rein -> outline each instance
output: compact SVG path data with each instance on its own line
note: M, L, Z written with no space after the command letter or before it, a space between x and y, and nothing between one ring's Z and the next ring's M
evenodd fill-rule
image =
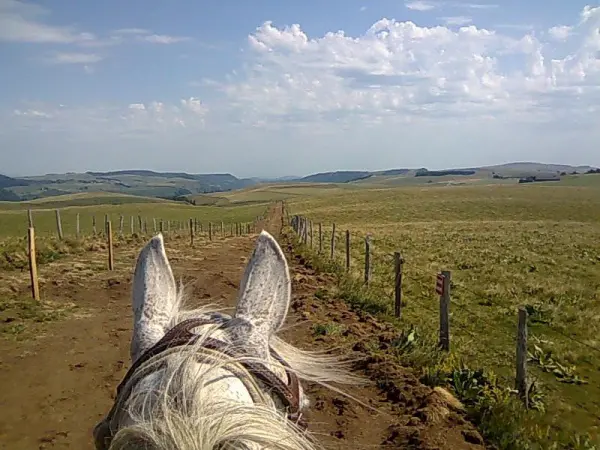
M167 332L160 341L141 355L132 365L117 388L117 395L113 407L103 422L96 427L99 434L96 438L97 448L108 448L114 434L110 426L119 406L125 399L124 394L129 394L133 388L132 380L139 369L155 357L178 347L194 344L201 337L190 330L202 326L219 324L214 319L192 318L180 322ZM274 349L270 348L271 355L285 368L289 383L284 383L278 376L263 363L243 360L237 361L246 371L272 389L288 410L287 418L304 430L308 426L300 411L300 387L298 377L291 369L289 365ZM218 352L235 359L242 358L247 355L228 346L224 342L211 338L206 338L202 344L202 348Z

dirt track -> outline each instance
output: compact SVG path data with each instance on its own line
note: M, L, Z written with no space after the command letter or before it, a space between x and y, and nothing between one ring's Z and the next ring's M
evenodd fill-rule
M79 313L66 319L37 326L37 338L23 341L0 340L0 449L92 448L91 428L111 407L114 390L129 366L128 352L131 326L130 298L131 274L140 246L122 250L116 273L91 274L85 279L72 277L68 262L52 273L63 273L43 285L44 297L76 302ZM319 348L340 345L364 357L355 370L378 381L369 386L351 389L351 393L378 410L372 411L320 386L307 386L312 405L308 417L311 431L317 434L327 448L372 448L469 449L482 448L480 436L440 393L422 385L409 371L393 364L384 357L373 357L360 347L365 337L379 336L380 347L384 350L394 336L394 330L366 315L357 314L335 299L323 294L330 291L332 280L307 268L288 245L280 242L287 252L293 277L293 300L288 323L302 322L282 333L285 340L303 348ZM233 306L240 278L254 244L254 236L220 240L190 248L186 239L167 241L167 252L176 275L184 279L195 301L218 301L227 306ZM342 323L346 331L339 336L315 336L311 328L314 323ZM265 228L277 235L281 218L279 210L275 210ZM318 288L320 300L314 295Z

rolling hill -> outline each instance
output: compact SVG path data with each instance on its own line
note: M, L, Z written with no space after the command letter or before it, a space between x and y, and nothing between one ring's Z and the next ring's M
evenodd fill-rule
M213 199L201 197L205 194L236 190L265 183L282 184L297 183L301 184L324 183L336 184L359 183L386 185L390 186L408 184L459 182L484 182L513 179L544 174L571 173L585 173L593 168L589 166L575 166L526 162L517 162L500 165L471 168L440 170L431 171L425 168L413 169L404 168L372 171L360 171L344 170L318 173L302 177L281 177L276 179L246 178L238 178L229 173L207 174L192 174L184 172L158 172L150 170L121 170L117 171L53 174L15 178L0 175L0 200L9 201L30 200L71 194L99 192L166 199L172 199L199 204L213 203Z

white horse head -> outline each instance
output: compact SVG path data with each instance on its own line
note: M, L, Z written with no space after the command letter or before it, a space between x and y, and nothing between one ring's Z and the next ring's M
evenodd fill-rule
M288 266L281 248L271 235L262 231L241 282L234 316L203 309L182 311L182 292L178 291L164 247L162 235L155 236L139 254L133 282L133 300L134 324L131 345L132 367L121 384L112 411L93 429L97 449L207 450L226 449L248 449L313 450L318 444L295 422L309 403L297 381L352 383L360 380L345 371L341 360L323 353L302 351L284 342L276 336L285 321L290 301L291 285Z

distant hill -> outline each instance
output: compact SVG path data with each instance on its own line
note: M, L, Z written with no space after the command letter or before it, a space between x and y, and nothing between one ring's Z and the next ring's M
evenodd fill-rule
M338 171L334 172L325 172L307 176L294 181L313 183L345 183L360 180L372 176L372 173L367 171Z
M184 200L186 196L239 189L259 183L257 179L241 179L227 173L211 174L191 174L183 172L159 172L139 169L101 172L91 171L83 173L50 174L42 176L25 177L21 180L10 179L8 189L21 200L29 200L69 194L100 192L105 192L147 197Z
M594 168L591 166L575 166L560 164L550 164L531 162L514 162L505 164L490 166L485 166L480 168L494 171L498 173L501 172L538 172L549 173L564 172L571 173L575 171L579 173L584 173Z
M18 186L27 186L28 182L24 180L20 179L13 178L3 175L0 174L0 189L3 188L13 187Z
M194 174L183 172L160 172L138 169L98 172L51 174L17 178L0 175L0 200L8 201L31 200L62 195L79 194L109 193L151 198L157 198L189 202L196 201L197 205L207 204L214 201L201 196L206 194L236 190L263 183L347 183L362 182L390 186L395 185L416 184L457 181L455 177L485 180L490 179L509 179L556 174L586 173L593 169L591 166L575 166L526 162L516 162L501 165L469 168L459 168L431 171L425 168L415 169L402 168L373 171L335 171L318 173L302 177L256 178L238 178L228 173L204 174Z

